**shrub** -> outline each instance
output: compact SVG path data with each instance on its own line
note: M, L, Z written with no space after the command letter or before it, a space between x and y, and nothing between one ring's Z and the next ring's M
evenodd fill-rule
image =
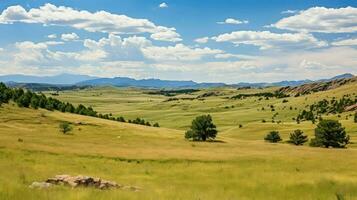
M280 136L278 131L273 131L269 132L265 137L264 140L272 143L276 143L282 140Z
M308 141L308 136L304 135L303 131L302 131L298 129L296 130L292 133L290 134L290 138L288 142L293 144L296 145L302 145Z
M157 122L153 124L153 127L160 127L159 122L158 124Z
M213 139L216 137L217 133L216 127L213 123L212 121L212 117L209 115L203 115L195 118L192 122L190 130L188 130L185 134L185 138L187 139L191 139L194 141L205 141L208 139Z
M354 122L357 123L357 112L355 112L354 117Z
M348 135L346 135L345 129L338 121L334 120L321 120L315 129L315 138L311 140L310 146L329 148L328 147L338 148L342 148L346 146L349 142L349 138L350 139Z
M61 122L59 126L60 130L63 134L66 134L72 130L72 128L69 122Z

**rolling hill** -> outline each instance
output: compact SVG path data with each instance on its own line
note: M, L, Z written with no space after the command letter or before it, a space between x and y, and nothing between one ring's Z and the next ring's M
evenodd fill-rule
M101 113L111 113L114 117L123 116L127 119L142 118L160 123L161 128L150 127L55 111L19 107L13 102L0 105L0 170L7 173L0 173L0 199L55 199L193 199L234 199L238 196L244 199L331 199L341 198L352 199L357 198L357 177L355 171L357 151L357 128L351 116L355 111L350 111L337 114L322 115L328 119L337 119L342 123L351 138L351 142L346 149L327 149L310 147L306 144L298 147L286 143L291 132L297 129L303 130L310 139L314 137L315 124L310 121L303 121L299 124L293 119L301 110L322 99L339 99L346 95L352 98L357 92L357 82L342 80L332 82L337 86L297 97L259 99L254 96L241 99L230 98L239 94L251 94L277 91L279 87L237 89L230 87L210 88L174 94L177 100L167 101L171 97L148 89L108 87L94 87L72 90L60 91L55 98L78 105L91 106ZM102 191L89 188L78 188L74 189L64 186L57 186L45 190L28 188L32 182L44 180L57 174L86 175L115 181L120 184L137 186L142 189L138 192L119 190ZM219 131L216 142L190 142L184 139L184 134L195 116L210 113ZM284 141L278 144L265 143L263 138L271 130L279 131ZM74 129L66 136L59 131L59 124L64 121L69 122ZM43 92L47 96L52 97L51 92Z

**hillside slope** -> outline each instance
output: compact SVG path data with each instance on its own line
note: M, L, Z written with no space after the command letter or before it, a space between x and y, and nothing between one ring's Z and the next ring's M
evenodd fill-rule
M290 93L292 93L298 96L299 95L304 95L316 92L319 92L334 89L340 87L344 85L353 84L357 82L357 77L351 77L353 78L349 78L335 79L324 82L317 82L305 84L299 86L291 87L287 86L280 89L281 92Z
M208 143L190 142L183 140L183 132L170 129L142 126L65 113L22 108L4 103L0 109L0 171L5 172L0 174L0 199L21 200L25 197L31 200L51 199L55 200L66 199L181 199L234 199L238 196L244 199L335 199L336 194L347 199L357 198L357 176L355 172L357 150L352 147L345 149L325 149L306 147L298 147L286 144L267 144L262 139L263 134L275 127L282 131L284 140L295 126L278 126L270 124L259 126L255 123L244 131L235 130L231 133L221 133L218 139L223 142ZM73 189L63 186L42 190L34 190L27 187L34 181L42 181L57 174L84 175L100 177L126 185L132 185L142 188L139 192L120 190L101 191L87 188ZM75 127L71 135L64 135L59 132L58 127L60 121L68 121ZM311 123L303 123L298 126L312 128Z

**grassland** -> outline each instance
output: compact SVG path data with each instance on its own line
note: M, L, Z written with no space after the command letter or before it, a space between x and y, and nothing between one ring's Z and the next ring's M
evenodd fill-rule
M179 95L178 98L188 97L194 98L201 94L214 91L220 95L208 97L203 100L164 101L170 97L146 94L146 90L131 88L113 88L109 87L61 92L57 98L77 104L91 105L98 111L124 117L131 120L138 116L161 124L161 128L143 126L57 112L19 108L13 105L3 105L0 109L0 199L229 199L337 199L338 197L346 199L357 199L357 126L347 112L340 116L332 115L323 117L339 119L345 127L353 143L346 149L327 149L304 146L298 147L283 143L279 144L270 144L263 141L264 135L271 130L279 130L285 141L292 130L299 128L303 130L311 137L315 126L310 122L296 123L292 119L304 107L323 98L341 97L345 94L355 95L357 91L356 83L335 89L300 97L289 97L287 103L282 103L282 99L257 100L259 98L249 98L242 100L233 100L228 97L241 93L252 93L264 91L272 91L277 88L240 90L229 88L209 89L192 94ZM101 177L127 185L134 185L142 188L141 192L135 192L120 190L101 191L86 188L72 189L65 187L57 187L45 190L34 190L27 187L34 181L40 181L58 174L82 174ZM210 113L219 129L218 142L188 142L183 139L184 131L196 115ZM71 122L74 129L71 135L59 134L58 125L61 121ZM274 113L279 113L275 118L280 124L270 122ZM270 105L274 105L276 111L271 111ZM262 118L268 122L262 123Z

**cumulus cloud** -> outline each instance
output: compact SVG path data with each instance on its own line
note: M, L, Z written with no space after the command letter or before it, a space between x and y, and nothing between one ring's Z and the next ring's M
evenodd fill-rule
M57 6L48 3L38 8L33 8L28 11L26 11L21 5L11 6L2 11L0 18L0 23L7 24L11 24L15 22L30 23L38 23L46 25L59 26L69 26L78 29L82 29L91 32L97 32L121 34L132 34L147 33L152 34L152 38L156 40L171 41L180 41L180 35L176 33L174 28L165 27L156 25L152 22L146 19L141 19L133 18L123 15L113 14L105 11L91 12L84 10L77 10L70 7L61 6Z
M195 42L203 44L208 42L209 38L210 37L201 37L203 38L199 38L195 39Z
M155 33L151 34L151 38L155 40L166 41L173 42L177 42L182 41L181 36L177 33L175 28L168 28L160 26L157 28L161 30Z
M217 49L188 47L182 44L167 47L155 46L144 37L133 36L125 38L111 34L109 36L96 40L87 39L83 41L84 49L77 52L68 52L54 51L51 47L56 44L45 42L36 43L29 41L15 43L12 48L6 48L0 55L0 74L18 73L47 75L65 72L109 77L118 76L127 76L139 78L152 77L155 73L157 78L174 79L192 79L198 81L222 81L232 83L243 81L276 81L288 79L319 79L347 72L357 73L357 61L355 57L357 49L347 46L333 47L312 50L300 49L293 51L284 51L280 52L272 51L264 51L258 56L253 56L227 53ZM224 60L237 57L238 61Z
M284 18L280 20L276 23L271 25L271 26L279 29L283 29L292 31L303 32L310 32L333 33L350 33L357 32L357 8L351 7L337 8L313 7L306 10L300 11L298 14Z
M74 41L79 39L79 36L75 33L69 33L67 34L63 34L61 35L61 39L65 41Z
M235 32L227 33L219 35L215 37L212 37L212 39L218 42L230 42L236 45L240 45L242 44L258 46L261 50L273 48L296 47L306 47L310 48L315 47L322 47L327 46L327 43L319 40L310 34L302 33L273 33L269 31L237 31Z
M282 11L281 14L294 14L298 12L298 10L284 10L286 11Z
M168 8L168 7L167 3L163 2L164 3L159 4L159 8Z
M182 44L177 44L174 46L163 47L155 46L151 46L143 48L142 51L145 57L157 61L167 61L165 60L174 61L190 61L199 60L203 57L220 53L224 53L223 52L222 50L206 48L191 48Z
M52 39L56 39L57 37L57 35L55 34L51 34L47 36L48 38Z
M237 19L229 18L226 19L222 22L217 22L217 24L237 24L235 25L240 24L246 24L250 22L247 20L242 20L242 21Z
M332 45L337 46L357 46L357 38L353 39L348 39L336 41L331 43Z
M216 54L215 57L216 58L220 59L224 59L235 58L245 60L252 60L257 58L257 56L246 55L240 54L239 54L224 53L220 54Z

